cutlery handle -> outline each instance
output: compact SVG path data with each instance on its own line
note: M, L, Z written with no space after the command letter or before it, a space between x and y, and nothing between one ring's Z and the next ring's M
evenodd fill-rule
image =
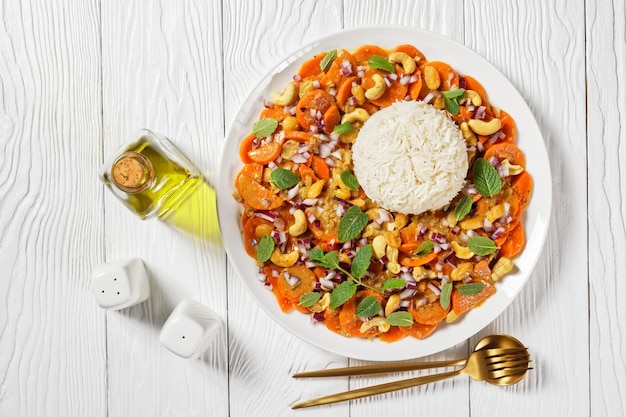
M427 362L384 363L372 365L327 369L315 371L303 372L292 375L293 378L335 377L336 376L349 376L366 375L398 372L416 370L428 369L440 367L457 366L465 365L467 359L459 359L457 360L451 360Z
M463 372L463 369L442 373L424 376L386 383L362 388L354 390L330 395L323 397L294 404L291 408L295 409L321 405L356 399L379 394L400 390L446 379L459 375Z

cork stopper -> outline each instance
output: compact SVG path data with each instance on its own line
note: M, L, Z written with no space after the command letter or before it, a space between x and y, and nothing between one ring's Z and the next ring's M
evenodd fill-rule
M149 160L144 156L135 152L127 152L123 154L114 162L111 170L113 182L118 188L127 193L137 193L142 191L149 186L153 175L153 167Z

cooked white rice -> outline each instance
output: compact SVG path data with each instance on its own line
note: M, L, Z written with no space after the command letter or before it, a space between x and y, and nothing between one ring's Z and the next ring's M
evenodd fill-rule
M363 125L352 148L355 174L366 194L374 201L385 209L407 214L417 214L430 210L437 210L447 205L463 188L468 168L468 161L466 144L460 129L444 112L422 102L410 101L395 102L396 103L373 114Z

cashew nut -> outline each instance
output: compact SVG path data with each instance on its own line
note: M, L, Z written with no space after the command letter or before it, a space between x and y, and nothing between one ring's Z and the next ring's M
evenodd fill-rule
M338 198L346 201L350 199L351 195L350 191L346 188L338 188L334 191L334 195Z
M296 117L294 116L288 116L283 120L282 125L284 131L294 131L299 129L299 123Z
M282 93L273 92L272 96L274 103L280 106L284 106L291 105L295 100L298 95L298 87L292 80L286 86Z
M403 69L406 74L412 74L416 68L416 64L414 59L406 53L402 52L396 52L389 54L388 59L390 63L401 63Z
M508 172L510 176L513 176L521 174L524 170L524 168L520 165L515 165L511 164L509 160L507 159L506 159L502 161L502 165L508 165Z
M386 231L384 234L385 239L388 246L394 248L399 248L402 242L400 237L399 232L396 231L395 233L392 231Z
M300 257L298 250L294 250L290 253L284 254L277 248L275 248L270 257L271 262L278 266L284 267L288 267L294 265Z
M312 199L316 198L320 195L324 185L325 181L323 180L319 180L317 181L311 185L307 192L307 198Z
M466 122L462 122L460 127L464 138L469 145L473 146L477 144L477 140L476 136L469 127L468 123Z
M502 257L497 261L492 270L491 278L495 281L497 281L505 275L512 271L514 265L510 258Z
M448 222L449 227L453 228L456 226L457 222L457 220L455 214L453 210L451 210L446 217L446 221Z
M349 113L345 114L342 118L342 123L348 122L352 123L357 122L365 122L370 116L368 112L365 109L361 108L356 108L356 109Z
M461 262L457 267L452 270L450 274L450 278L454 281L460 281L465 279L469 277L473 270L473 264L470 262Z
M359 84L354 84L351 88L351 93L356 99L358 104L361 105L364 103L365 99L365 93L361 85Z
M330 304L331 293L327 291L322 298L309 308L311 311L316 312L322 312L326 310L326 309Z
M407 225L408 221L409 220L407 215L402 213L396 213L394 221L394 225L396 230L398 230L402 228Z
M302 234L307 230L307 226L306 217L303 211L299 209L296 209L293 214L295 222L289 227L288 231L291 236L298 236Z
M360 328L360 333L365 333L373 328L378 328L378 332L379 331L383 333L389 330L391 326L387 323L383 317L375 317L370 320L363 323Z
M290 139L283 143L281 151L281 156L285 159L289 159L296 154L300 144L297 140Z
M396 262L389 262L386 264L386 268L390 273L395 274L399 274L401 270L401 266Z
M383 235L379 235L374 238L372 242L372 246L373 252L376 258L379 259L386 255L386 249L387 245L385 237Z
M371 77L374 82L374 86L368 89L365 93L365 97L370 100L375 100L381 97L384 93L386 89L386 85L383 77L379 74L375 74Z
M467 122L471 130L477 134L485 136L489 136L499 131L502 126L501 119L495 118L488 122L478 119L472 119Z
M386 251L386 255L389 260L390 263L396 263L397 265L398 260L399 252L398 248L390 247L392 246L387 246ZM393 272L396 273L398 272Z
M474 254L468 247L462 246L458 243L456 241L452 241L451 243L451 247L453 251L454 251L457 258L462 259L468 259L473 258Z
M430 65L426 65L424 68L424 81L427 87L431 90L437 90L441 83L441 79L438 71L434 67Z
M441 110L445 108L445 101L443 96L442 95L438 95L435 99L432 106L439 110Z
M445 320L447 324L454 322L458 317L458 315L452 310L450 310L450 311L447 315Z
M466 219L459 222L459 226L464 230L475 230L483 227L484 223L483 220L477 217L473 217L473 218Z
M465 90L465 94L467 98L469 98L472 103L474 106L478 106L482 105L482 99L481 97L476 91L472 90Z
M301 82L298 93L299 97L301 98L307 93L315 88L312 80L305 80Z
M385 308L385 315L388 316L399 308L401 300L401 298L399 294L392 294L388 299Z
M493 207L487 212L486 217L487 220L492 223L497 220L503 216L505 211L504 208L503 204L499 204Z

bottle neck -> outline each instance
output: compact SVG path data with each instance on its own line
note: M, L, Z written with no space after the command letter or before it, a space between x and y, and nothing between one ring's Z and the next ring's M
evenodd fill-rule
M126 152L114 161L111 169L112 179L115 186L124 192L131 194L139 193L147 188L152 181L154 172L153 167L149 159L139 153L133 152Z

